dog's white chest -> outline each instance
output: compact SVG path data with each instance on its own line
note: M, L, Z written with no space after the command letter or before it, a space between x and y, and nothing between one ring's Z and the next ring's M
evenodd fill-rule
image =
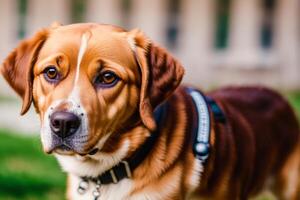
M100 188L100 195L98 199L99 200L124 200L129 199L128 195L129 195L132 189L132 181L128 179L124 179L115 184L102 185ZM81 180L77 177L73 176L71 176L70 175L68 196L70 200L93 200L96 198L93 196L93 192L95 189L95 184L93 183L89 183L88 189L86 190L84 194L79 194L77 190L79 184Z

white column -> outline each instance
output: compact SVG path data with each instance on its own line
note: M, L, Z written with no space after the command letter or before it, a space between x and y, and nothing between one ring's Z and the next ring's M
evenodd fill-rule
M18 23L17 19L18 13L18 8L16 0L0 0L0 25L1 29L0 34L0 60L2 61L5 56L7 56L8 52L12 50L12 49L16 43L18 36Z
M70 23L71 14L71 10L70 1L68 0L30 0L28 1L27 10L27 32L27 36L31 35L41 28L47 27L49 26L55 21L59 22L63 24L67 24Z
M231 5L229 35L229 45L228 64L232 66L245 67L257 67L259 60L259 55L261 50L260 43L261 19L261 0L232 0Z
M18 36L18 23L17 19L18 13L17 1L15 0L0 0L0 25L1 29L0 34L0 63L2 63L4 58L6 58L11 51L13 50L16 45ZM3 95L16 96L14 92L13 91L4 80L2 76L0 74L0 95Z
M103 23L108 24L121 25L122 20L121 17L122 17L121 12L121 1L119 0L88 0L87 3L86 17L86 21L90 22Z
M166 28L167 30L166 23L168 13L167 6L168 6L166 0L132 0L131 14L130 19L130 26L134 28L139 28L143 30L146 34L148 36L154 41L159 43L165 46Z
M282 73L282 77L285 87L292 89L300 89L300 0L278 0L277 3L278 3L276 12L275 31L275 40L276 52L278 53L279 61Z
M209 79L211 68L211 59L213 55L213 51L215 22L215 6L214 1L210 0L185 0L182 6L181 11L182 15L180 23L179 34L180 37L178 46L178 50L179 56L186 70L186 73L184 81L190 83L201 85L203 87L209 84L210 78Z

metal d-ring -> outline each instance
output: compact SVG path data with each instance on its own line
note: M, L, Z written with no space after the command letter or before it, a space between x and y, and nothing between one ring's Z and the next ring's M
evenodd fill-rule
M87 191L89 187L89 183L86 179L82 179L79 184L77 190L77 192L81 195L82 195Z
M99 198L101 194L100 191L101 185L101 181L99 180L97 180L95 189L92 194L93 194L94 200L98 200L98 198Z

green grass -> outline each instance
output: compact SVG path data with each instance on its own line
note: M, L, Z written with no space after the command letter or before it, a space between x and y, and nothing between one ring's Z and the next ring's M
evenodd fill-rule
M4 199L7 200L36 200L40 199L47 200L57 200L64 199L65 193L65 181L66 183L65 175L59 167L55 159L51 156L44 154L42 150L40 140L38 136L21 136L6 130L0 130L0 200ZM286 95L288 99L292 104L296 111L300 120L300 92L293 92ZM268 194L264 194L255 200L269 200L274 199Z
M5 103L9 102L14 103L18 102L18 99L17 99L13 97L0 95L0 103Z
M65 176L60 169L55 159L51 156L45 155L42 151L39 139L38 137L27 137L14 134L8 131L0 130L0 199L11 200L15 200L20 199L29 200L42 199L47 200L60 199L64 199L65 181Z

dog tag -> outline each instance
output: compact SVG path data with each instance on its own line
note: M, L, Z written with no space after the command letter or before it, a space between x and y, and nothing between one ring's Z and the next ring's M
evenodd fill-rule
M79 184L77 190L78 193L82 195L83 194L86 192L89 186L89 185L88 181L84 180L82 180Z
M98 200L98 199L100 196L100 192L96 190L94 191L93 192L94 200Z
M92 194L93 194L94 198L94 200L98 200L98 199L100 196L101 195L100 191L101 183L99 179L96 184L95 190L94 190Z

